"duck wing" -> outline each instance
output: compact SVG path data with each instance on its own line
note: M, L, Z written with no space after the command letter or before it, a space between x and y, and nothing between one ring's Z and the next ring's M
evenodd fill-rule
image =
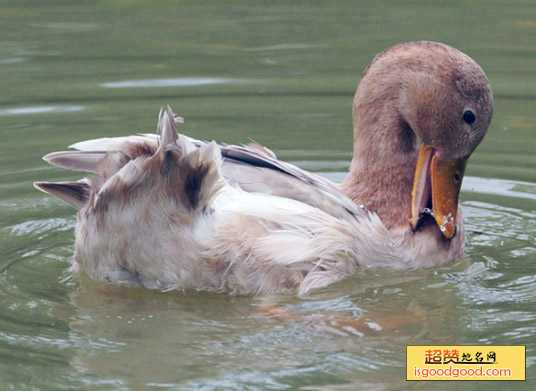
M314 206L335 217L362 216L366 214L363 210L340 191L338 185L318 175L305 171L294 165L279 160L271 150L257 143L244 145L220 145L222 159L222 174L224 178L248 192L267 194L293 199ZM106 177L110 177L130 161L142 156L149 156L154 154L159 144L159 136L155 134L140 134L131 136L104 138L82 141L69 146L77 150L55 152L45 156L44 160L53 165L73 170L101 174L106 171ZM198 148L208 145L208 142L184 136L188 143ZM102 169L105 164L106 170Z
M338 185L320 176L301 169L294 165L277 159L272 152L257 144L249 144L247 145L229 145L221 147L223 161L222 170L223 176L232 182L237 184L246 192L268 194L297 200L318 208L331 215L338 217L350 215L364 215L363 210L340 191Z

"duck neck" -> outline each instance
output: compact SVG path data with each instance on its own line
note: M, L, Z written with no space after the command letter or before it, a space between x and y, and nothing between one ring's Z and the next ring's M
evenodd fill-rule
M363 205L369 210L377 213L386 227L390 230L409 231L409 220L411 212L411 196L418 153L417 141L414 133L398 112L396 102L387 100L373 101L361 99L357 90L355 102L366 102L365 104L355 103L353 108L354 128L354 154L349 173L342 185L343 192L355 202ZM384 96L394 96L388 90Z

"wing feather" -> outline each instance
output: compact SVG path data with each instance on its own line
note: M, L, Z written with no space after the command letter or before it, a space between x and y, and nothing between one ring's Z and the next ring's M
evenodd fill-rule
M253 143L245 145L220 145L221 154L223 159L222 174L229 181L237 185L247 192L269 194L297 200L318 208L334 216L339 217L350 215L361 216L366 214L362 209L348 198L339 190L338 185L318 175L305 171L294 165L279 160L271 150L257 143ZM119 156L128 156L128 159L123 159L114 167L114 171L119 170L124 164L140 155L154 153L159 145L159 136L155 134L140 134L131 136L94 139L76 143L70 146L79 151L56 152L45 156L45 160L54 165L79 171L96 172L104 158L112 152L119 152ZM184 139L198 148L207 145L208 142L181 135Z

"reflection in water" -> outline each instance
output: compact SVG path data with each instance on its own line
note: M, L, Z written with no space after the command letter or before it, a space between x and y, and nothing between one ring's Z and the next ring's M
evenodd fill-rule
M107 88L136 88L159 87L176 87L197 86L232 83L247 83L251 82L250 80L238 79L216 78L211 78L192 77L188 78L177 78L155 79L132 80L104 83L100 85Z
M377 389L389 388L401 382L399 375L381 384L374 382L379 372L403 373L402 361L408 336L416 336L430 333L434 323L423 317L423 304L403 294L404 287L417 281L414 277L384 276L378 275L379 280L372 284L366 282L370 278L344 283L343 290L351 291L354 284L360 285L359 292L341 296L338 290L328 291L306 302L290 297L278 297L279 305L294 316L286 318L271 316L259 310L262 300L232 297L208 293L180 292L157 293L145 290L125 289L101 285L84 278L79 290L70 295L76 314L70 316L69 327L75 333L87 339L86 348L78 349L70 364L86 379L96 376L122 386L142 389L150 385L171 386L175 389L214 389L284 386L300 379L308 379L320 385L348 385L357 380L376 384ZM335 332L321 325L321 315L335 315L351 320L362 319L371 324L381 323L359 338L354 333ZM414 319L410 324L385 325L399 314ZM439 317L446 316L456 305L434 304ZM389 346L383 346L386 339L390 341ZM455 295L447 300L456 300Z
M6 57L8 58L4 58L0 59L0 64L15 64L24 62L27 60L23 57Z
M32 107L24 107L5 109L0 109L0 116L17 115L47 114L52 113L59 113L78 112L83 110L86 108L83 106L34 106Z
M285 44L280 44L267 46L257 47L247 49L247 50L252 51L264 51L285 50L305 49L318 48L323 46L321 45L316 45L300 43L287 43Z
M462 186L463 191L472 192L483 194L494 195L505 197L522 198L527 199L536 200L535 185L527 182L490 178L464 177L463 188Z

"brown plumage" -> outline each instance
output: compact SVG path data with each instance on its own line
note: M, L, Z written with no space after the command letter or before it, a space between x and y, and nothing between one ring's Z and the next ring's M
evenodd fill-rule
M51 153L44 158L53 165L95 173L78 182L36 183L37 188L56 196L78 208L74 266L101 281L160 289L200 289L239 294L254 294L296 290L301 294L334 282L365 267L417 268L451 263L462 256L465 238L458 197L466 161L487 132L492 114L492 95L488 80L480 67L466 55L448 46L432 42L414 42L395 46L379 54L366 69L357 90L353 104L354 155L347 179L340 185L277 159L272 151L256 143L242 146L218 145L188 138L177 133L175 125L183 120L174 116L170 109L161 114L158 128L160 136L146 135L85 141L72 146L80 151Z

